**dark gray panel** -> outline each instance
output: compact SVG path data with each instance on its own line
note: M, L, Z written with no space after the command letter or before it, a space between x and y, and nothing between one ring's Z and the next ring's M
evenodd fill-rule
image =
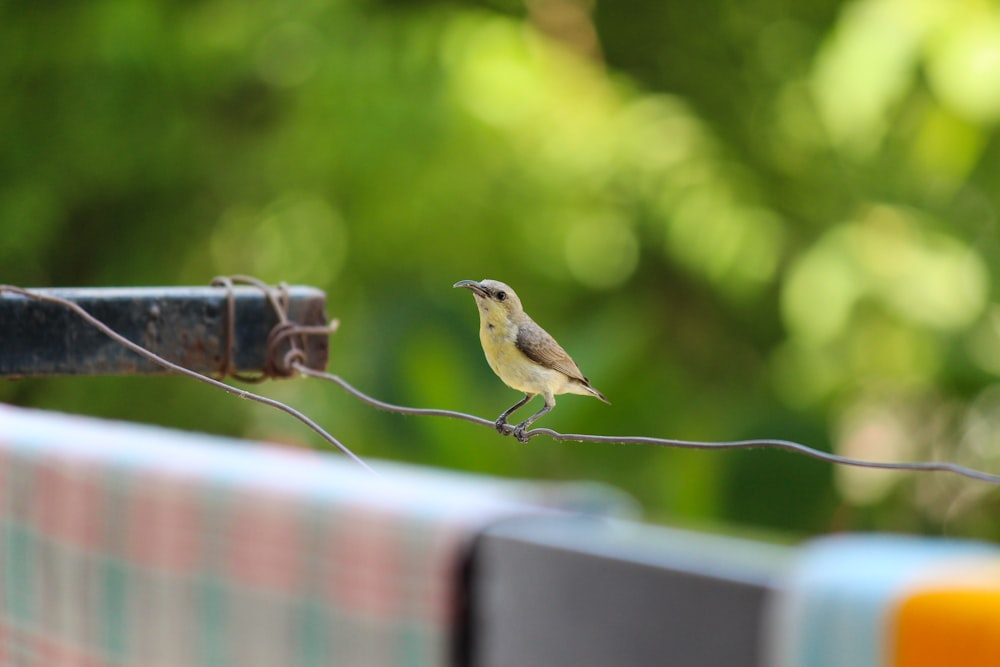
M517 520L492 528L477 542L471 566L469 647L471 664L480 667L588 667L666 665L681 667L756 667L759 663L760 622L772 579L783 568L788 553L782 548L743 540L595 519L548 518Z

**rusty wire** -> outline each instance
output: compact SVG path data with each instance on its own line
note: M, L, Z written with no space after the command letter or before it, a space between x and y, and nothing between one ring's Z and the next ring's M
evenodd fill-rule
M408 415L443 417L467 421L495 430L495 421L454 410L400 406L382 401L359 390L337 375L309 368L305 363L304 335L332 335L340 324L336 319L326 326L301 326L291 322L287 314L287 290L283 283L275 288L249 276L216 277L212 284L228 288L225 359L221 371L225 377L257 382L270 377L289 377L296 373L334 383L359 400L381 410ZM734 441L694 441L638 436L611 436L563 433L546 428L534 428L525 433L528 439L544 435L556 440L608 444L638 445L705 450L725 450L767 448L789 451L834 464L868 468L920 472L946 472L1000 486L1000 476L951 462L888 462L859 459L822 451L797 442L777 439L754 439ZM235 309L232 288L235 283L249 284L260 288L267 297L279 321L269 335L266 367L263 376L247 378L232 372ZM169 370L188 376L242 398L250 399L286 412L312 429L351 459L373 473L378 474L342 443L302 413L279 401L239 389L171 362L120 335L77 304L61 298L37 293L19 287L0 285L0 294L7 291L38 300L56 303L72 310L90 324L127 348ZM511 435L515 427L507 423L503 428L503 435ZM283 345L287 340L288 350L282 354Z
M321 335L328 337L336 332L340 322L335 320L327 325L298 326L288 318L287 310L290 299L287 284L283 282L273 287L254 277L241 275L215 277L211 282L211 286L224 287L227 291L226 306L225 349L220 371L223 378L230 377L243 382L258 383L268 379L290 377L294 375L293 362L305 363L307 359L304 337ZM266 362L260 375L239 374L233 370L232 361L234 355L236 302L234 288L236 284L250 285L260 290L268 300L278 320L277 324L270 331L267 339ZM284 355L278 354L287 340L288 350Z
M211 286L222 287L227 290L226 307L226 314L223 347L223 357L220 365L219 374L222 379L229 377L248 383L259 383L269 378L267 374L251 375L234 371L233 358L235 349L236 307L234 284L239 276L218 276L211 281Z

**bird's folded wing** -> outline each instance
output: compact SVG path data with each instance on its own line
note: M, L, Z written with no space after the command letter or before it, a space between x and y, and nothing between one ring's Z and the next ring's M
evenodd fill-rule
M547 368L559 371L569 377L585 383L587 382L579 368L573 360L551 335L535 323L531 323L520 327L516 341L516 347L531 360Z

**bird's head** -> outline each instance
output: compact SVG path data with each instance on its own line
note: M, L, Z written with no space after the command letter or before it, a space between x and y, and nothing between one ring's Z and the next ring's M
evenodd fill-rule
M520 300L516 293L506 284L495 280L485 279L479 282L472 280L461 280L452 287L462 287L470 289L473 293L482 317L489 322L496 323L520 314L523 310Z

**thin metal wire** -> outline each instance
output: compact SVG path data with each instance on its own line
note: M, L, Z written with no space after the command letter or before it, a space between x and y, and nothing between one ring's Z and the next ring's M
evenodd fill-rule
M467 421L485 426L494 427L494 422L480 417L456 411L444 409L406 407L385 402L375 398L359 390L338 376L327 372L315 370L297 362L293 367L301 374L331 382L338 385L359 400L382 410L408 415L431 416L438 416ZM510 426L509 432L513 432L513 426Z
M562 441L631 445L640 445L703 450L728 450L766 448L785 450L835 464L867 468L923 472L947 472L995 485L1000 485L1000 475L990 473L949 462L881 462L848 457L822 451L797 442L775 439L758 439L710 442L636 436L610 436L564 433L545 428L534 428L525 433L528 439L543 435ZM403 414L434 416L463 420L495 429L495 422L476 416L451 410L415 408L391 404L372 397L354 387L337 375L315 370L300 363L294 365L295 370L304 375L328 381L336 384L361 401L380 409ZM504 426L504 435L512 434L515 426L508 424Z
M0 294L8 292L39 301L57 304L72 311L88 323L121 345L168 370L194 379L241 398L252 400L282 411L290 415L310 428L352 460L372 474L379 475L345 445L301 412L279 401L237 388L174 363L131 341L109 327L76 303L62 298L10 285L0 285Z
M537 428L526 432L529 438L538 435L546 435L558 441L569 441L632 445L647 445L676 448L729 450L763 448L777 449L794 452L827 462L858 467L906 471L929 472L948 472L996 485L1000 485L1000 475L984 472L958 464L949 462L884 462L853 458L822 451L797 442L777 439L756 439L733 441L705 442L635 436L599 436L580 434L566 434L557 432L547 428Z

